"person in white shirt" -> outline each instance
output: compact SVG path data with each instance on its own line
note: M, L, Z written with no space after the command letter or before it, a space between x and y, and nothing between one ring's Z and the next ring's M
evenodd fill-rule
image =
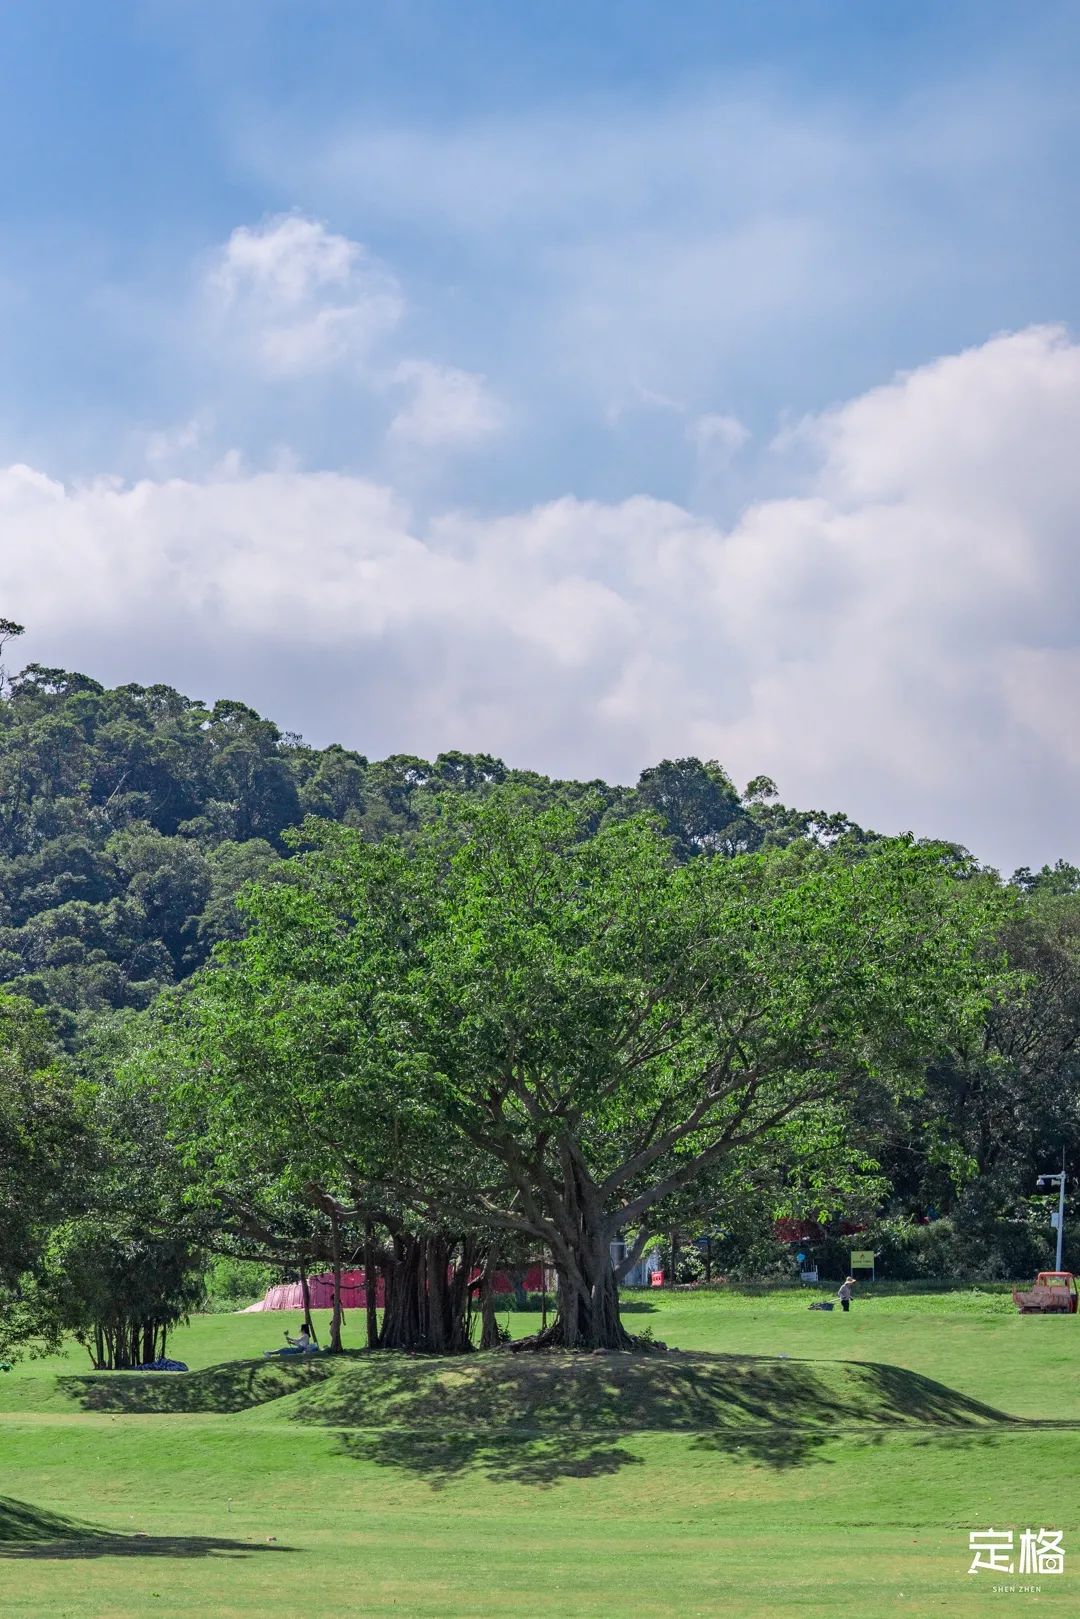
M288 1347L281 1349L264 1351L264 1357L275 1356L290 1356L316 1350L318 1346L314 1338L313 1330L309 1322L305 1321L301 1326L298 1334L295 1338L285 1332Z

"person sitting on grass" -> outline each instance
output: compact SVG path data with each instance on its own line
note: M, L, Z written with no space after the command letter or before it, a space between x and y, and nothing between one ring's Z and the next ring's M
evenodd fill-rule
M845 1313L849 1311L852 1294L852 1290L855 1284L855 1279L848 1275L838 1291L837 1296L841 1303L842 1309Z
M291 1337L286 1330L285 1335L288 1347L281 1349L264 1351L264 1357L273 1356L291 1356L319 1350L310 1322L306 1321L301 1324L297 1337Z

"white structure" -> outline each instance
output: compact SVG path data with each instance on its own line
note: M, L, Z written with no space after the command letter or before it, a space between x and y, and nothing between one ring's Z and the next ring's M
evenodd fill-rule
M650 1286L650 1278L654 1272L662 1268L658 1251L653 1249L640 1258L623 1279L621 1285L630 1288L643 1288ZM627 1246L622 1239L611 1241L610 1248L611 1260L613 1267L622 1263L626 1256Z

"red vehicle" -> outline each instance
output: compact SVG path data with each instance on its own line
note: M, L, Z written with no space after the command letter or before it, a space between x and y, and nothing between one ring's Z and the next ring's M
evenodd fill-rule
M1077 1313L1079 1303L1077 1278L1073 1273L1061 1271L1045 1271L1038 1274L1033 1289L1026 1291L1014 1290L1013 1297L1020 1313Z

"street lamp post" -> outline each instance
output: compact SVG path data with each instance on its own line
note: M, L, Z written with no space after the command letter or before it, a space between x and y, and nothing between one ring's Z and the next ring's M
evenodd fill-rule
M1065 1152L1063 1148L1062 1155L1062 1167L1060 1172L1051 1174L1039 1175L1037 1183L1038 1188L1048 1188L1056 1184L1059 1192L1058 1209L1053 1220L1057 1235L1055 1268L1059 1272L1062 1268L1065 1191L1066 1180L1065 1169Z

